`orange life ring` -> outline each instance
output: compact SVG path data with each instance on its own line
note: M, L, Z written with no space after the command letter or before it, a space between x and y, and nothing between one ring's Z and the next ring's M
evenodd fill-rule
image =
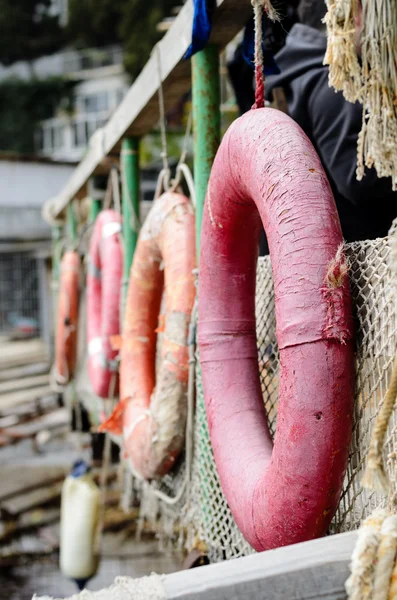
M168 192L162 195L154 204L141 231L134 257L129 284L121 352L120 377L121 401L108 421L100 429L119 433L123 432L125 450L131 461L133 469L147 480L163 476L173 465L184 444L187 407L188 357L188 330L195 296L194 269L196 264L195 235L195 221L193 209L188 198L180 194ZM163 290L165 290L165 309L161 355L161 365L156 379L156 347L159 313Z
M113 210L105 210L100 213L96 221L90 244L88 272L87 279L87 326L88 348L88 368L91 385L96 395L105 398L116 395L118 391L118 364L116 359L118 352L111 346L111 337L120 334L120 299L123 259L122 245L120 237L121 227L121 218L119 213Z
M77 333L79 298L79 283L80 261L79 254L75 251L67 251L62 258L60 268L60 279L58 301L55 362L55 377L57 385L65 385L71 380L75 369L77 349Z

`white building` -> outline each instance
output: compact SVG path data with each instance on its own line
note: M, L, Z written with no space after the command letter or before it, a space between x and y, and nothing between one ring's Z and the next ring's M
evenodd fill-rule
M32 72L36 78L43 79L53 76L62 76L76 82L74 108L66 112L62 104L52 119L43 122L36 134L36 153L54 160L73 162L79 161L85 153L90 138L97 129L105 124L122 100L129 87L128 79L123 69L123 54L120 46L107 46L109 47L78 50L67 49L51 55L42 57L32 62L20 61L8 67L0 66L0 80L13 76L24 79L32 78ZM61 24L67 24L68 0L53 0L53 13L58 14Z
M51 231L49 226L42 218L41 213L43 202L46 198L56 194L71 176L74 166L70 164L63 164L40 158L4 153L0 153L0 336L27 323L50 344L51 311L48 266L48 259L51 255Z
M96 130L104 125L116 109L127 92L129 86L127 77L123 70L122 63L122 50L118 47L113 46L107 48L65 52L61 54L62 68L61 73L73 80L79 81L74 89L75 99L73 114L68 114L60 108L54 117L43 122L41 127L37 134L37 150L41 155L64 161L79 161L85 153L89 140Z

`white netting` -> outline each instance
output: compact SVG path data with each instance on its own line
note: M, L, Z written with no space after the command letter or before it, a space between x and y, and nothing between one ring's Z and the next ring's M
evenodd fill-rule
M161 577L153 573L151 576L134 579L127 577L118 577L113 584L109 587L96 592L92 592L85 590L64 600L167 600L167 594ZM45 596L40 598L35 595L32 600L61 600Z

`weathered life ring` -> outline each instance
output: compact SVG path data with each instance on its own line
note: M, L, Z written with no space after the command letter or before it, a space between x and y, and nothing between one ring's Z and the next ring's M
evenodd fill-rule
M113 349L111 338L120 334L120 300L123 260L123 254L120 236L121 228L121 218L118 212L111 210L104 210L97 217L90 243L87 283L87 326L88 348L88 365L89 377L94 393L98 396L103 398L114 397L118 391L118 373L117 350Z
M58 303L54 377L57 385L66 385L72 378L75 370L77 350L77 334L79 299L79 282L80 260L78 253L74 251L66 251L62 258L60 266L60 279L58 295Z
M125 450L135 471L146 479L161 477L172 467L184 444L187 406L186 398L188 375L188 329L195 297L194 270L196 262L195 247L195 222L194 213L188 198L180 194L167 192L155 201L140 234L131 269L122 339L120 371L120 402L113 414L101 429L123 434ZM162 328L161 364L156 376L156 348L159 314L163 288L165 292L165 313Z
M209 183L203 222L199 285L199 345L207 416L214 455L223 491L236 521L246 540L259 551L324 536L337 507L347 464L352 425L353 375L352 311L346 262L343 254L341 229L332 193L320 161L311 143L296 123L279 111L266 108L251 111L233 123L226 134L216 156ZM280 377L277 428L274 445L269 432L260 385L256 340L255 289L259 234L262 222L268 239L274 280L278 343L280 351Z

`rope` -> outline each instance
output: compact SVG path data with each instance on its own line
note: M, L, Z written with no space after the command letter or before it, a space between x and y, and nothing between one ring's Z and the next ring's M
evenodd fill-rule
M360 528L357 542L352 556L351 569L351 574L345 585L349 600L386 600L396 598L396 582L397 567L396 563L397 541L397 515L382 509L376 509L364 522Z
M105 432L105 437L103 455L103 459L100 477L100 509L95 543L96 553L100 554L102 536L104 527L106 507L106 501L107 487L108 473L111 461L111 438L109 434ZM113 399L116 383L117 373L113 372L111 378L109 388L109 398ZM113 411L105 411L109 414Z
M185 132L181 155L176 168L176 174L169 191L176 191L182 181L182 177L183 175L188 186L190 199L194 209L196 208L196 198L194 180L190 169L186 162L187 155L189 150L188 146L191 133L192 121L192 110L189 114Z
M362 485L367 488L383 493L387 493L390 483L385 469L382 452L389 423L394 407L397 396L397 356L394 362L390 385L387 392L382 406L377 417L371 439L368 455L367 466L362 481Z
M120 187L119 174L116 166L112 166L109 174L105 196L104 203L104 209L107 210L111 208L112 202L116 211L120 214L121 212Z
M65 225L65 219L63 218L55 218L53 215L53 210L54 208L51 202L47 202L43 205L42 212L42 216L45 221L52 226L56 226L61 227Z
M189 167L186 163L180 163L177 167L176 172L177 176L183 174L188 187L190 199L192 204L193 208L196 209L196 197L194 181L193 176Z
M160 128L162 149L161 156L163 163L162 175L163 179L163 183L165 190L168 190L170 183L170 170L168 160L168 154L166 132L166 123L162 80L161 61L161 56L159 46L156 44L155 49L157 57L158 83L159 82L158 92L160 123Z
M265 104L264 65L263 60L263 11L265 11L268 17L273 21L278 21L279 17L270 0L250 0L254 10L255 47L255 79L256 83L255 96L255 102L252 108L254 109L263 108Z

